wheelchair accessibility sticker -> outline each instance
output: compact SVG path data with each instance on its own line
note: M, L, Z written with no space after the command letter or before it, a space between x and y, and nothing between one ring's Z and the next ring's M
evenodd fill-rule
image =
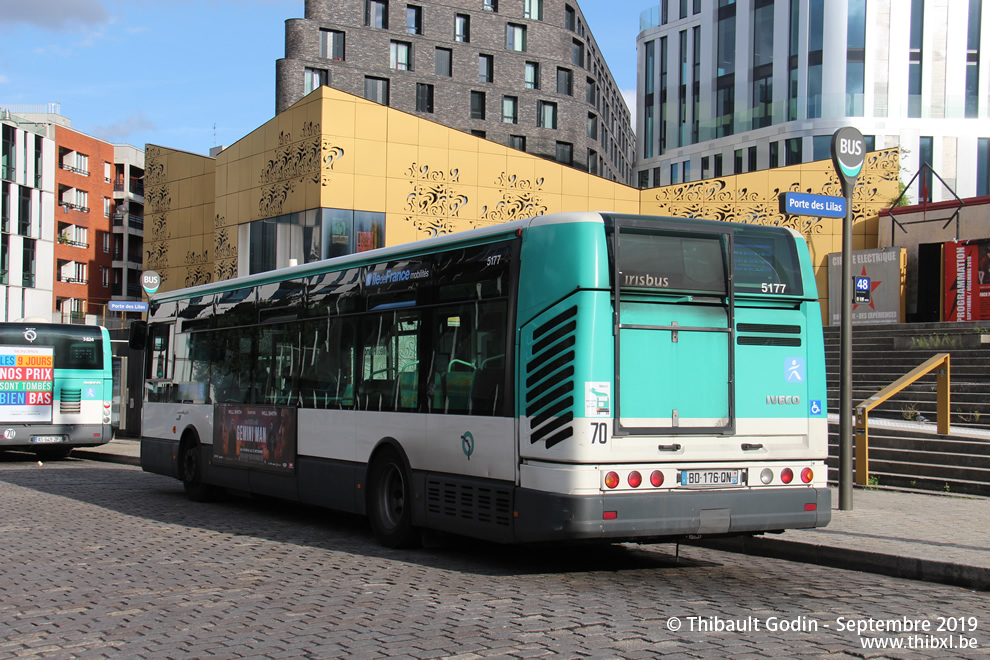
M819 416L823 415L823 407L820 400L812 400L810 404L810 414L813 416Z

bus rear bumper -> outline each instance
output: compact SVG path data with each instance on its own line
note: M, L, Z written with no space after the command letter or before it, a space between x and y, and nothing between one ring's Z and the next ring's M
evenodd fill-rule
M548 542L574 540L657 540L695 535L749 534L799 528L824 527L831 519L831 494L828 488L783 488L733 491L704 491L652 493L610 493L606 495L565 495L517 488L515 499L515 536L517 542Z
M39 425L25 426L13 424L4 425L0 423L0 449L14 449L33 450L48 446L89 447L108 443L112 438L112 431L110 425L92 424L53 424L45 426Z

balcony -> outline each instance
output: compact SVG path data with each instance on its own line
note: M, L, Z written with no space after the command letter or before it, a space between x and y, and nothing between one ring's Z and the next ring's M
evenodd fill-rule
M143 217L126 213L127 222L127 226L131 228L143 230L144 223L143 222ZM113 216L113 225L116 227L120 226L120 227L124 226L124 220L125 214L115 213Z
M89 248L89 243L74 240L67 236L60 233L56 238L57 243L63 245L67 245L72 247Z
M114 183L114 192L128 192L135 195L144 197L144 186L143 181L136 179L131 179L128 187L123 181L119 180Z
M62 164L62 169L68 171L85 176L89 176L90 172L82 169L71 166L66 164Z
M75 204L63 201L61 204L66 210L73 210L86 213L89 213L90 209L87 207L80 206Z
M84 284L88 284L88 280L76 277L71 277L60 275L58 277L58 281L64 283Z

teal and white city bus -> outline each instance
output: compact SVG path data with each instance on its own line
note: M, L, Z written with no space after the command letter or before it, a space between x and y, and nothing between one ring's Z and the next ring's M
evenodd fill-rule
M0 449L31 450L46 459L66 458L73 448L105 444L111 440L112 367L111 344L107 330L99 326L19 322L0 324Z
M368 515L376 539L387 547L413 544L423 528L506 542L658 540L697 535L734 535L823 526L831 519L825 462L827 451L826 382L820 307L807 246L801 235L783 228L599 213L558 213L156 295L144 338L135 332L134 344L146 346L146 381L141 454L143 469L181 479L190 498L203 501L223 487Z

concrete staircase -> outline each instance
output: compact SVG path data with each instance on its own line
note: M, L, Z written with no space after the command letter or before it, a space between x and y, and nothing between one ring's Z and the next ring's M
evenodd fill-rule
M938 352L951 354L951 393L950 434L945 436L935 433L936 409L935 373L927 375L870 413L870 473L879 487L887 487L990 496L990 323L935 323L853 326L853 408ZM840 353L839 327L826 327L825 331L826 363L829 396L828 407L834 423L830 423L829 481L838 481L838 432Z

